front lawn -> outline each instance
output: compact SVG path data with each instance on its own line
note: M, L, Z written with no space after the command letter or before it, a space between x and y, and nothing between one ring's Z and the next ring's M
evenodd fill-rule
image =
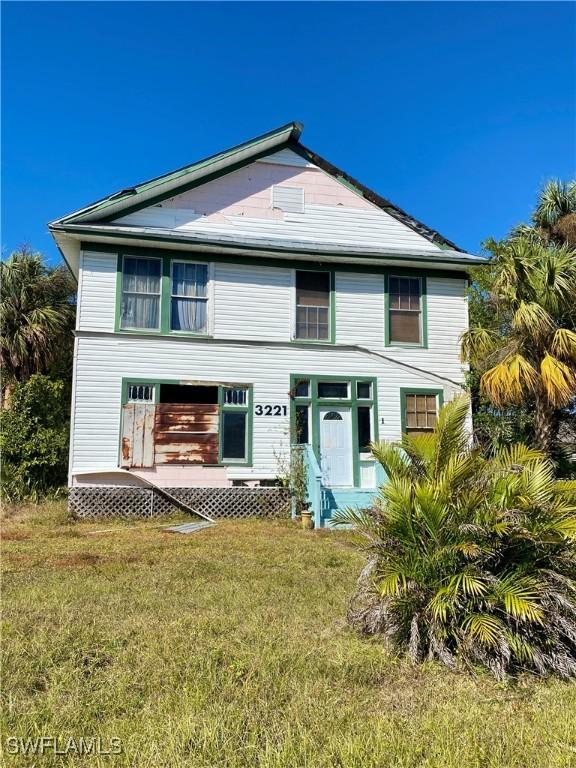
M99 758L45 754L38 765L228 768L385 768L552 768L576 766L576 686L567 682L526 680L504 686L485 676L454 675L434 665L417 668L389 657L378 643L358 638L345 624L346 605L363 562L348 533L302 532L290 521L225 522L189 536L165 533L159 523L68 523L63 502L7 511L3 526L3 745L9 736L119 737L123 753ZM32 757L4 757L7 765L33 765Z

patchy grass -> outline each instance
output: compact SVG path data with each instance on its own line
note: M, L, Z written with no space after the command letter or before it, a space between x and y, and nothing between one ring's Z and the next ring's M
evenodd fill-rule
M44 755L37 765L227 768L496 768L566 768L576 765L576 686L556 681L524 680L505 686L486 678L451 674L433 665L417 668L391 657L375 642L358 638L345 624L346 604L362 562L347 533L301 532L290 522L224 522L189 536L167 533L156 523L69 523L62 503L7 510L3 525L3 744L9 736L120 737L121 755L94 757ZM4 755L6 765L34 765L32 757Z

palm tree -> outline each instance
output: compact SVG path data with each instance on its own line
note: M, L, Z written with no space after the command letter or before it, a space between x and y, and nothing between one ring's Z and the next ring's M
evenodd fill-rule
M33 373L46 373L64 352L70 342L74 312L73 302L75 287L72 276L62 267L52 269L45 267L42 255L22 249L0 264L0 321L1 325L0 340L4 390L13 383L27 380Z
M532 217L533 226L543 240L560 245L566 245L576 246L576 181L564 182L557 180L550 180L544 187L540 193L537 205Z
M553 450L558 427L557 411L571 403L576 393L576 251L567 246L546 246L532 237L516 235L500 243L491 242L490 247L495 255L496 275L489 299L493 319L484 325L471 328L462 337L463 358L470 361L481 374L480 389L498 409L515 404L532 403L534 408L534 427L536 446L549 455Z
M352 525L363 535L368 559L350 604L349 621L364 633L376 635L414 660L436 659L450 667L481 664L499 678L522 669L576 676L576 506L576 481L555 481L552 464L540 452L518 443L499 450L488 461L470 441L465 426L470 404L464 396L444 405L432 434L403 437L401 444L375 443L371 450L388 475L373 510L341 510L336 516L337 523Z

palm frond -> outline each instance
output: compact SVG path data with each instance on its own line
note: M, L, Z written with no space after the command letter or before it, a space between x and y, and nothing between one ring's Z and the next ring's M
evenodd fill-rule
M551 351L554 356L561 358L567 359L572 361L576 361L576 332L566 328L560 328L555 331L551 345Z
M481 389L497 407L503 407L508 404L521 402L526 393L534 392L538 382L538 373L529 361L519 353L507 357L499 363L484 373L481 379Z
M540 364L540 369L542 385L549 402L554 406L561 407L569 404L576 393L576 370L552 355L546 353Z
M476 327L470 328L461 335L461 358L463 362L471 361L480 364L497 348L501 338L497 332L489 329Z
M543 336L555 329L555 324L551 316L540 304L535 301L528 302L521 300L513 316L512 322L515 329L526 332L532 335Z

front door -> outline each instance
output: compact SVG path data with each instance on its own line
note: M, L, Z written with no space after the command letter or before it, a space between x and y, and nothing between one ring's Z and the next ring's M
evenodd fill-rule
M319 408L320 430L320 450L322 477L323 484L328 487L348 487L353 486L351 417L351 408L331 407Z

